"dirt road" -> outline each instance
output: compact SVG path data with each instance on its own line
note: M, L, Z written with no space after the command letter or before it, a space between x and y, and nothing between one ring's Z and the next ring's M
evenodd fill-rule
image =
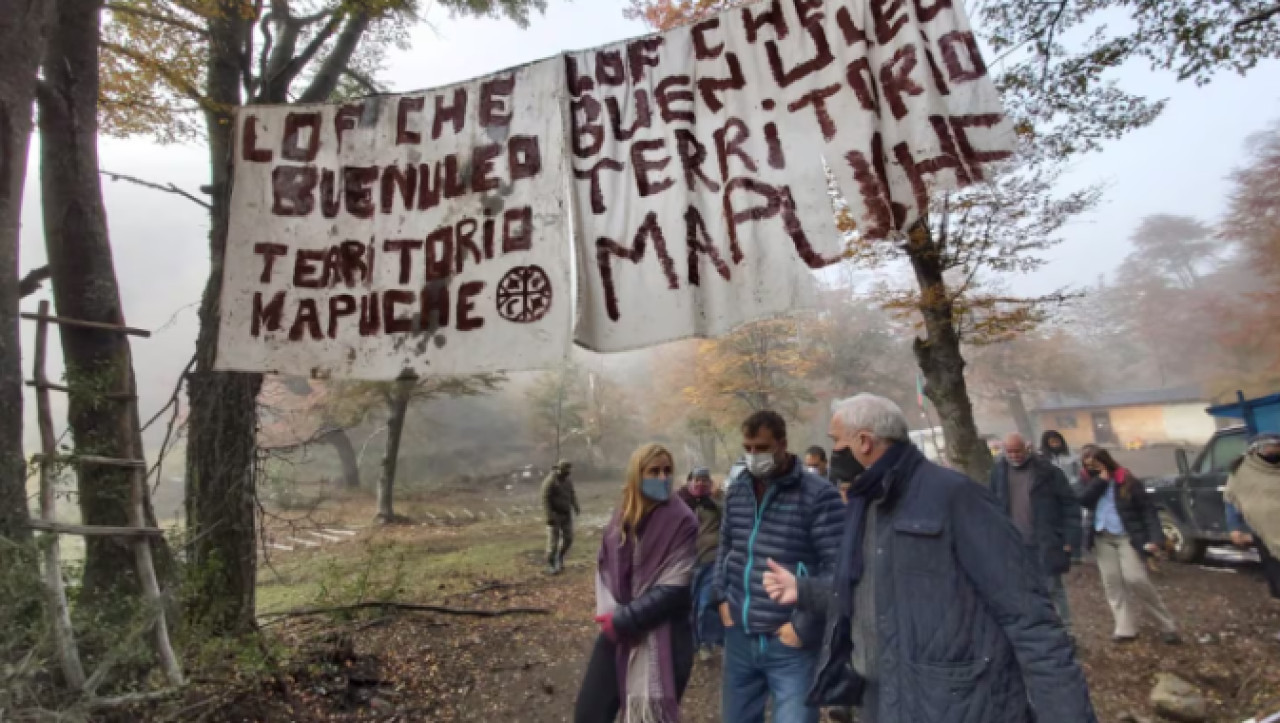
M416 612L344 625L300 623L280 633L291 649L315 651L302 656L303 672L288 678L287 698L268 688L226 707L225 715L211 720L472 721L517 721L539 723L568 722L594 629L590 621L593 605L589 565L579 560L560 578L535 578L451 600L452 604L484 609L535 606L552 610L549 616L520 615L486 620ZM1212 702L1212 721L1236 722L1265 711L1280 710L1280 644L1270 637L1280 631L1280 607L1264 602L1261 583L1251 574L1168 565L1157 583L1184 630L1186 645L1170 649L1155 642L1152 630L1135 645L1118 647L1110 643L1110 618L1094 568L1087 566L1073 572L1068 585L1081 639L1081 655L1101 721L1119 721L1124 713L1150 715L1146 700L1157 671L1174 671L1201 686ZM718 721L719 663L699 663L684 705L685 720L695 723ZM324 637L345 630L339 645Z
M247 674L239 667L229 683L223 675L205 674L214 683L193 686L181 703L140 712L125 720L177 720L210 723L253 721L510 721L552 723L571 720L574 700L595 631L592 573L600 530L584 525L565 575L553 578L541 574L541 524L535 519L486 523L365 530L360 533L384 560L394 557L410 565L393 578L394 589L362 595L490 611L534 607L548 612L487 618L423 612L357 612L345 619L319 615L294 619L268 627L275 665ZM1210 722L1235 723L1280 707L1280 606L1266 600L1263 584L1251 568L1207 568L1166 564L1154 580L1183 629L1184 646L1163 647L1148 628L1138 643L1117 647L1110 642L1111 620L1094 566L1086 564L1069 574L1068 588L1080 638L1080 656L1102 722L1112 723L1131 713L1155 720L1147 701L1157 671L1173 671L1199 686L1210 700ZM375 563L357 555L359 541L297 551L275 561L286 578L322 568L343 581L369 573ZM720 665L715 659L698 665L683 707L686 722L718 722ZM613 487L584 490L588 520L600 521L613 495ZM302 587L272 592L276 602L301 602ZM332 592L333 583L322 581L320 589Z

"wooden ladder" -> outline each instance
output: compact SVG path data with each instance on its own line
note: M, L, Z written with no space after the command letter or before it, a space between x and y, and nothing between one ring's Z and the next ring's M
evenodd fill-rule
M27 384L35 388L42 451L36 458L40 468L40 519L31 521L31 528L45 534L44 555L44 582L51 606L53 634L60 662L68 687L92 695L95 691L86 689L86 678L77 647L61 572L59 535L102 536L130 538L145 600L154 616L152 627L154 647L169 684L176 686L183 684L183 674L170 640L164 602L159 587L151 551L150 538L164 535L163 529L146 526L145 509L147 497L147 464L137 449L138 459L121 459L87 455L58 455L49 392L75 393L67 386L51 383L45 373L49 324L54 324L147 338L151 332L125 326L72 319L49 315L49 301L41 301L37 314L22 313L21 318L37 322L33 377ZM131 491L127 527L62 524L56 521L54 467L65 463L123 468L130 471ZM107 400L128 405L137 405L136 387L103 396ZM133 375L129 373L127 383L133 387Z

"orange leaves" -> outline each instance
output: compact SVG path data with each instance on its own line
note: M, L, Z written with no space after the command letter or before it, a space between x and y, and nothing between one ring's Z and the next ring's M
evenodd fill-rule
M119 0L106 5L108 13L103 24L100 63L99 115L102 132L113 136L152 135L162 142L190 140L200 135L204 120L200 112L207 48L202 18L177 5L159 0Z
M693 382L684 388L682 395L686 402L723 426L734 424L751 411L768 408L798 419L804 405L815 400L808 386L818 367L818 354L807 341L811 333L805 321L794 319L778 319L747 324L722 339L701 342L697 349Z
M629 4L623 14L630 19L639 19L659 30L666 30L699 20L734 6L744 4L742 0L629 0Z

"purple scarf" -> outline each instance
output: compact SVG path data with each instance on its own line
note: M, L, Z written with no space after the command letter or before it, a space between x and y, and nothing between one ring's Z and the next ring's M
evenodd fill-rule
M668 501L653 508L640 523L636 534L629 535L626 545L622 542L620 511L616 511L605 531L598 556L597 579L597 614L612 614L616 608L630 603L656 585L690 585L696 555L697 519L686 505ZM618 689L625 723L679 723L679 705L676 692L670 621L646 632L640 639L618 639L617 644Z

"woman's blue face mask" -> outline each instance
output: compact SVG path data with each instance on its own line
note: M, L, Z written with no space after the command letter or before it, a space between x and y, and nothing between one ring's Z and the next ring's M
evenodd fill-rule
M670 497L672 484L672 479L669 477L647 477L642 479L640 489L641 495L652 501L659 502L667 501Z

